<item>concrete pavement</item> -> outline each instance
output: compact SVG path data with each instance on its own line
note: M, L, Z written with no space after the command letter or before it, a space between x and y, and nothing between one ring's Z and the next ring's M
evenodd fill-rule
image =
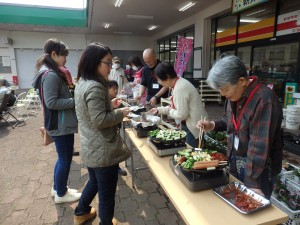
M5 225L68 225L73 224L73 212L78 203L62 204L55 204L53 199L50 195L50 191L53 183L53 170L57 157L55 150L54 144L44 147L42 145L39 128L42 124L42 113L41 111L36 115L30 115L30 119L13 129L1 120L0 123L0 206L0 224ZM116 197L115 217L124 225L183 225L185 224L170 201L149 170L144 170L136 172L136 177L137 189L133 190L131 187L131 181L130 166L127 170L128 176L119 178ZM87 170L82 163L79 156L74 156L72 164L69 179L69 187L82 190L88 178ZM135 166L146 166L140 155L136 151L135 158ZM80 151L79 136L78 133L75 137L75 149ZM98 225L99 221L98 217L86 224ZM92 205L98 209L98 199L95 198ZM125 167L123 162L120 167Z

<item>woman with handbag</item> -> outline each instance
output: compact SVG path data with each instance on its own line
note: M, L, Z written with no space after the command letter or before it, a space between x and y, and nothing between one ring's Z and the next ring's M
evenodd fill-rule
M54 172L54 185L51 191L51 195L55 197L55 203L62 203L78 201L82 193L77 193L77 190L68 188L67 184L72 158L74 142L74 133L78 133L78 124L75 111L75 101L69 90L67 80L64 74L59 68L65 64L68 53L68 48L64 43L55 39L50 39L46 41L44 48L44 53L42 59L39 59L39 63L43 64L33 82L33 86L38 89L42 103L44 116L44 126L47 133L52 138L55 143L58 159L55 165Z
M75 210L74 223L76 225L84 224L88 220L96 216L96 210L90 206L91 202L98 193L99 203L99 216L101 221L101 225L109 225L116 224L116 220L113 219L115 203L115 196L118 178L118 173L119 163L130 157L131 153L124 145L120 135L118 124L122 122L124 117L130 113L129 108L123 108L117 109L121 103L119 99L115 99L111 100L108 91L108 78L112 65L112 52L108 47L99 43L91 43L84 51L81 57L78 68L77 84L75 90L75 102L80 131L81 153L82 162L88 167L89 179L83 191L78 205Z

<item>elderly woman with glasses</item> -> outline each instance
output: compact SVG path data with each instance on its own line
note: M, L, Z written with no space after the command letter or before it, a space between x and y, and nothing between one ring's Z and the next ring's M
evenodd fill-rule
M226 97L225 110L225 115L223 119L214 121L199 121L196 126L203 128L207 131L212 130L220 131L227 130L228 138L227 155L229 159L230 169L231 173L249 187L258 193L270 199L275 178L281 171L283 142L281 128L281 122L283 117L281 104L274 92L265 85L260 83L257 77L249 77L245 66L241 60L235 56L226 56L216 62L210 71L208 76L207 81L212 88L220 91L222 95Z

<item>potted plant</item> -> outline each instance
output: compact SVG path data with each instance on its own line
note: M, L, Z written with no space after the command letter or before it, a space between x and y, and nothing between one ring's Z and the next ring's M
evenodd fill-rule
M297 169L296 167L293 171L294 179L294 180L296 183L300 183L300 168Z

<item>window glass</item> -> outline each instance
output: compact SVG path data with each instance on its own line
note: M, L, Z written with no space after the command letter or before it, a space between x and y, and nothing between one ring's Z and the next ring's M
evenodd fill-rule
M176 54L177 50L177 36L173 37L171 39L170 57L170 60L169 60L172 65L176 64L175 63Z
M281 0L280 3L280 15L283 14L296 11L296 10L300 10L300 1L298 0L299 1L291 0Z
M161 40L157 42L159 46L159 53L158 57L161 61L165 61L170 63L173 65L175 64L177 49L177 44L178 36L182 36L188 38L194 39L194 30L188 30L174 35L165 39ZM185 71L183 75L184 77L188 76L189 77L193 77L193 69L194 65L193 52L190 57Z
M288 35L291 34L300 33L300 1L284 0L286 1L280 1L280 12L277 21L277 31L276 36Z
M213 63L215 59L214 51L215 45L215 40L216 34L215 36L216 25L216 21L215 19L211 21L211 37L210 52L210 68L211 68Z
M240 14L240 22L238 38L239 43L256 40L273 37L274 35L275 12L276 1L270 1L266 4L262 4L259 8L255 7Z
M237 15L230 15L222 18L218 19L217 31L216 40L216 47L228 45L235 44L236 34Z
M11 73L11 68L10 57L8 56L0 56L0 73Z
M165 49L165 50L169 50L170 48L169 43L169 39L164 41L165 47L164 45Z
M165 53L161 53L160 55L160 59L161 61L165 61Z
M244 47L238 48L238 52L237 55L242 61L245 65L247 69L248 74L250 73L251 67L250 69L251 55L251 48L249 45L248 47Z
M297 75L297 57L299 49L299 43L298 42L294 43L289 43L285 44L254 48L253 63L253 74L261 78L265 83L274 85L274 89L275 93L279 96L280 100L283 101L284 91L284 86L283 86L285 82L299 82L299 79Z
M164 42L160 42L159 44L159 48L160 52L164 51Z
M191 32L187 32L185 35L186 38L194 39L194 31L189 31Z

